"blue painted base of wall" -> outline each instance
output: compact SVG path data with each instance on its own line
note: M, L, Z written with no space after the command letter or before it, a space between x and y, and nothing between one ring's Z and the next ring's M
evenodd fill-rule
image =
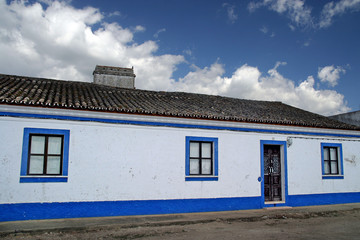
M156 200L130 201L112 201L90 202L43 203L30 203L8 204L0 204L0 221L11 221L26 220L45 219L68 218L95 217L115 216L138 215L165 214L199 212L222 211L227 211L251 209L260 209L263 205L260 197L225 198L203 199ZM339 204L360 202L360 191L353 193L336 193L322 194L300 195L289 195L284 206L291 206L295 207L300 206Z
M359 202L360 204L360 192L351 192L347 193L330 193L322 194L300 195L289 195L287 201L287 206L291 206L295 207L300 206L323 205L336 204L355 203Z
M115 216L138 215L163 214L199 212L224 211L251 209L260 209L260 197L245 197L243 198L225 198L203 199L160 200L128 201L113 201L91 202L77 202L55 203L31 203L9 204L0 204L0 221L9 221L26 220L45 219L68 218L94 217Z

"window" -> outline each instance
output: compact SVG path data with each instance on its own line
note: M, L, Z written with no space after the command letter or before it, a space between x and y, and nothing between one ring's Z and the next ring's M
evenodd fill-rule
M190 141L190 175L212 175L213 169L213 165L212 142L208 142Z
M342 145L340 144L328 143L323 143L321 144L322 166L322 173L323 179L343 179L343 174L342 153Z
M25 128L24 131L23 147L20 182L67 182L68 164L69 142L69 130L42 129L32 128Z
M193 137L186 137L186 181L218 181L218 165L217 152L218 138Z
M28 175L61 175L62 163L63 135L46 135L30 134L29 144L28 163Z

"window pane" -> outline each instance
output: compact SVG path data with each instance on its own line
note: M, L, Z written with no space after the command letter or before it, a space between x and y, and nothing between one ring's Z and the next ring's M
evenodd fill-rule
M324 156L324 160L329 160L329 148L324 148L323 150Z
M60 157L56 156L49 156L47 162L47 174L60 174L60 166L61 161Z
M335 161L331 161L331 173L333 174L337 174L338 172L338 163Z
M31 153L34 154L44 154L45 144L45 136L32 136L31 139Z
M60 156L61 152L62 138L60 137L49 137L48 140L48 154L59 154Z
M330 159L333 160L337 160L337 149L335 148L330 148Z
M330 174L329 161L324 161L324 174Z
M43 156L31 156L30 158L30 162L29 173L32 174L43 174L44 158Z
M211 174L211 160L209 159L203 159L202 162L202 174Z
M197 142L190 142L190 157L199 157L199 143Z
M199 169L200 171L199 166L199 159L190 159L190 174L198 174L200 173Z
M205 158L211 158L211 143L202 143L202 157Z

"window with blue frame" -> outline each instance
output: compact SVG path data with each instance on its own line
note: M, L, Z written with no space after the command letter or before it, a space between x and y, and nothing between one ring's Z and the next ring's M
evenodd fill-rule
M195 137L187 136L186 139L186 163L185 172L186 176L185 181L218 181L218 138L199 137Z
M322 168L322 178L325 179L342 179L344 178L343 169L343 163L342 146L341 144L331 143L321 143Z
M20 182L67 182L68 170L69 140L70 130L53 129L25 128L24 130L23 143L21 167Z

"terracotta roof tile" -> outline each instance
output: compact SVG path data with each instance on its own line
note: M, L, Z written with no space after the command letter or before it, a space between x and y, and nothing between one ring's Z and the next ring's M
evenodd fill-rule
M191 93L175 92L153 91L120 88L112 87L91 83L56 80L0 74L0 104L7 104L39 106L54 108L77 109L81 109L93 111L100 111L154 115L204 119L224 120L241 122L262 123L326 128L360 130L358 127L339 122L335 120L278 102L246 100L233 98Z

